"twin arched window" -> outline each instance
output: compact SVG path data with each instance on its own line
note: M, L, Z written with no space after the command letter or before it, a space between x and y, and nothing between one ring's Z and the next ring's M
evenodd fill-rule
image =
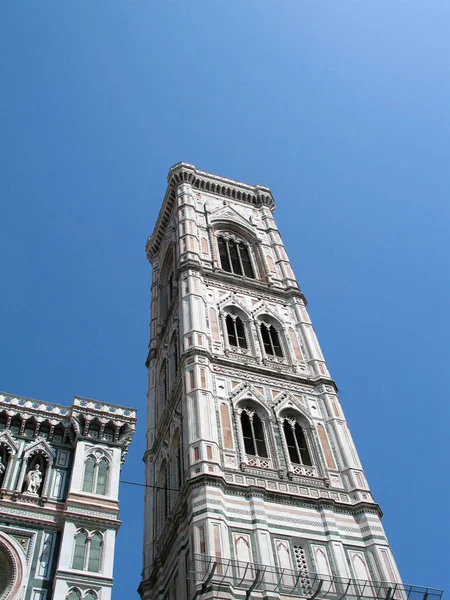
M260 326L261 335L266 355L271 356L283 357L283 352L281 347L279 334L276 328L271 324L267 324L263 322Z
M98 597L96 593L92 590L88 590L83 596L81 592L78 588L72 588L69 592L68 596L65 598L68 600L97 600Z
M251 278L255 278L248 248L248 246L241 241L231 238L220 236L218 236L218 244L221 266L223 270L238 275L245 276Z
M243 323L240 317L229 314L226 317L226 325L227 331L228 341L231 346L243 349L247 349L248 347Z
M241 317L230 313L225 316L226 331L228 343L231 347L242 349L248 349L248 345L245 327ZM283 358L284 356L279 333L274 325L263 322L259 326L263 345L266 356Z
M103 537L101 533L95 532L90 535L85 530L80 530L75 537L75 544L72 565L72 569L85 570L95 572L100 572L101 568L102 549L103 543Z
M85 462L85 470L82 490L85 492L103 495L107 494L109 469L109 461L104 457L99 460L99 459L92 455L89 455Z
M312 466L312 463L303 428L300 425L297 420L289 418L285 418L283 422L283 430L290 460L294 464L302 464L306 466Z
M240 422L245 453L250 460L254 457L265 458L269 458L268 447L265 427L261 418L251 406L247 406L241 410L240 417ZM285 417L282 424L283 434L285 440L290 462L295 465L313 466L311 455L306 437L305 432L298 419L294 417Z
M251 407L245 407L241 413L241 424L244 443L245 453L251 456L256 456L266 458L268 457L267 446L265 438L263 423L257 413Z

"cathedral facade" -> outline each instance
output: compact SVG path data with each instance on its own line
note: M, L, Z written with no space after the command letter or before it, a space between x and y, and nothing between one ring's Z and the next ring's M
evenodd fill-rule
M136 410L76 397L71 407L0 393L0 600L111 600L115 537L120 524L118 517L118 495L120 470L135 428Z
M273 216L274 201L269 188L241 183L198 170L192 165L180 162L169 171L167 191L153 232L145 248L152 267L150 343L147 361L148 385L144 561L140 593L143 600L168 600L258 598L269 600L292 598L438 598L440 592L419 590L417 597L403 585L381 521L381 510L373 498L348 427L335 384L330 375L307 310L305 298L297 282Z

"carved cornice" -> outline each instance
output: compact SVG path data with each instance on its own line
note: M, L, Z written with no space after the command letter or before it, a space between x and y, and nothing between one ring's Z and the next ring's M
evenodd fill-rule
M266 206L273 212L275 208L274 198L269 188L261 185L251 185L199 170L193 165L181 161L170 168L168 175L168 185L162 205L156 223L153 234L149 237L146 246L147 257L151 263L154 255L158 252L170 218L176 198L176 190L178 186L184 183L191 185L194 189L199 190L236 201L251 205L258 208Z

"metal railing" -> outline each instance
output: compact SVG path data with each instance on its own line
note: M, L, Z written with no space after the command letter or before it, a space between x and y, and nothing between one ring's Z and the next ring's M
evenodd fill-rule
M194 555L189 569L187 579L195 582L201 592L205 592L211 585L228 586L237 589L246 591L246 598L250 598L253 591L278 593L284 596L308 600L440 600L443 594L442 590L391 582L379 582L319 574L308 571L298 571L272 566L243 562L224 558L218 559L212 556L204 555Z

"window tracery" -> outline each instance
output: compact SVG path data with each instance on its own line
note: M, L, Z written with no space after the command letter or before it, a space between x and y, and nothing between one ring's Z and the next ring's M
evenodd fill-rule
M279 422L282 433L285 454L288 465L288 470L291 474L304 476L317 477L321 472L319 459L313 443L314 438L312 430L305 418L295 410L287 409L282 412Z
M246 463L251 466L256 466L264 468L269 468L273 465L269 455L267 434L264 421L251 405L246 405L238 411L240 422L240 431L242 438L242 450L245 455Z
M251 259L248 243L227 232L219 234L217 237L220 261L222 269L227 272L255 279L255 274Z
M261 338L263 343L264 349L266 356L283 358L284 356L283 350L281 344L279 333L272 323L261 322L260 325Z
M228 342L230 346L242 349L248 349L248 345L246 337L245 328L242 319L237 315L228 313L226 316L225 320L227 332Z
M308 466L312 466L311 458L303 429L296 419L285 417L283 420L283 429L290 460L294 464L300 464Z

